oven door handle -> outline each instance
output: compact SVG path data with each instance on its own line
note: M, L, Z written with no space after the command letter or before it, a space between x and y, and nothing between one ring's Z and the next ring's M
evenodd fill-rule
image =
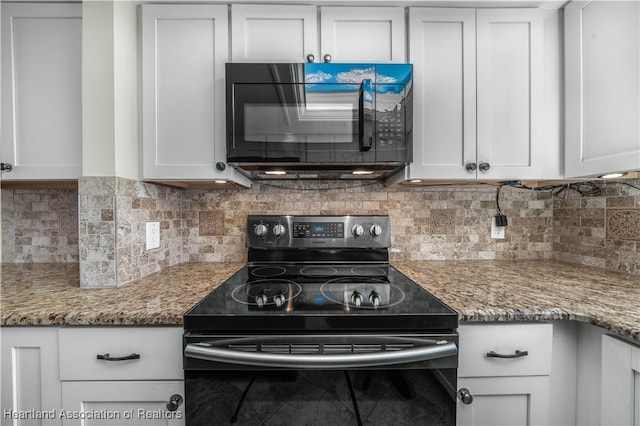
M265 367L299 369L335 369L369 367L390 366L402 364L432 360L456 355L458 351L456 344L452 342L443 341L430 346L393 351L374 352L370 353L317 355L301 354L289 354L239 351L215 347L208 344L192 343L186 345L184 353L187 357L222 363Z

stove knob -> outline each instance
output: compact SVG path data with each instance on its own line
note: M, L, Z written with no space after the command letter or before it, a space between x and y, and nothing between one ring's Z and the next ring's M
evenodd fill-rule
M369 300L373 307L376 308L380 305L381 299L380 301L380 296L378 293L374 292L372 292L369 298Z
M380 236L382 233L382 227L379 225L372 225L370 229L370 233L373 237Z
M259 308L263 307L268 301L268 299L267 297L263 292L255 297L255 301Z
M273 300L277 308L281 308L286 300L285 296L282 294L276 294L275 296L274 294Z
M358 237L363 235L364 234L364 230L362 226L357 224L352 227L352 233L354 237Z
M273 230L273 234L278 237L284 236L286 230L284 226L280 224L278 224L274 226Z
M254 231L255 233L258 237L262 237L266 235L268 231L267 227L263 224L260 224L256 226Z
M358 307L361 306L362 302L362 296L360 293L356 292L354 292L351 297L351 301L354 305Z

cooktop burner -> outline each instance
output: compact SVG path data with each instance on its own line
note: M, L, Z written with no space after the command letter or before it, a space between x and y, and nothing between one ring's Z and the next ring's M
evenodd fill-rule
M300 274L304 276L317 277L324 277L336 275L339 271L335 268L327 266L310 266L308 267L304 267L300 270Z
M251 271L251 275L257 277L265 278L279 276L285 274L287 270L285 267L275 266L263 266L261 267L255 268Z

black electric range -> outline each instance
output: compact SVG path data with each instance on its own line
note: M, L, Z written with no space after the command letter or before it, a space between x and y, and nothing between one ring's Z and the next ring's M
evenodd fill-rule
M298 395L302 385L311 392L320 382L340 380L341 375L330 379L332 372L344 372L352 404L353 423L362 424L362 418L372 420L375 415L358 406L358 400L368 401L373 398L392 398L394 403L407 404L407 417L418 408L439 401L442 411L438 415L443 421L430 420L428 424L455 424L455 407L458 355L457 313L422 287L389 265L390 221L389 216L248 216L246 245L249 249L247 265L201 300L184 315L184 336L183 340L187 423L193 424L214 418L219 422L239 417L254 400L256 411L268 399L271 405L280 406L282 402L271 400L274 385L287 396ZM245 389L236 398L238 404L221 411L207 411L213 394L219 403L240 387ZM275 408L269 411L269 422L278 423L292 420ZM346 405L344 400L336 401L332 393L322 396L339 411ZM362 386L352 385L352 375L367 372ZM372 396L370 388L372 377L380 380L379 395ZM342 423L351 421L348 413L327 421ZM387 371L393 379L392 384L385 384L387 379L373 372ZM289 385L283 384L283 372L291 372L293 380ZM411 389L419 387L430 391L419 395ZM389 385L400 397L381 390ZM253 383L262 380L268 391ZM416 420L406 417L407 425ZM429 377L437 379L435 387Z

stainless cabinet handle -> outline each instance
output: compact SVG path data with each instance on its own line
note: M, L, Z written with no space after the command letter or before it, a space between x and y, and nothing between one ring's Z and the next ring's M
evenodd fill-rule
M481 163L480 162L479 167L480 171L486 172L487 171L490 169L490 164L485 162Z
M6 163L2 162L1 164L0 162L0 171L7 172L11 172L13 168L13 167L10 163Z
M177 410L183 403L184 399L183 398L180 394L173 394L170 398L166 405L167 409L167 410L172 412Z
M306 57L307 63L313 63L315 59L315 56L312 54L308 54Z
M469 390L466 388L462 388L458 390L457 395L463 404L468 405L472 403L473 401L473 397Z
M526 356L528 356L528 351L524 351L516 350L514 354L500 354L493 351L488 352L485 357L492 358L504 358L508 359L513 358L518 358Z
M472 172L476 170L477 168L477 167L476 163L467 163L465 166L466 171L468 172Z
M323 58L324 63L330 63L332 60L332 56L329 54L325 54Z
M109 353L107 353L100 355L101 354L96 355L98 360L111 361L124 361L129 360L140 359L140 355L135 353L132 353L129 355L121 357L111 357Z
M283 354L256 352L248 352L224 349L201 343L191 343L186 346L184 352L186 357L230 364L249 365L267 367L327 369L382 366L402 364L430 360L457 355L457 346L453 341L426 347L395 351L368 353L324 355L311 355Z

